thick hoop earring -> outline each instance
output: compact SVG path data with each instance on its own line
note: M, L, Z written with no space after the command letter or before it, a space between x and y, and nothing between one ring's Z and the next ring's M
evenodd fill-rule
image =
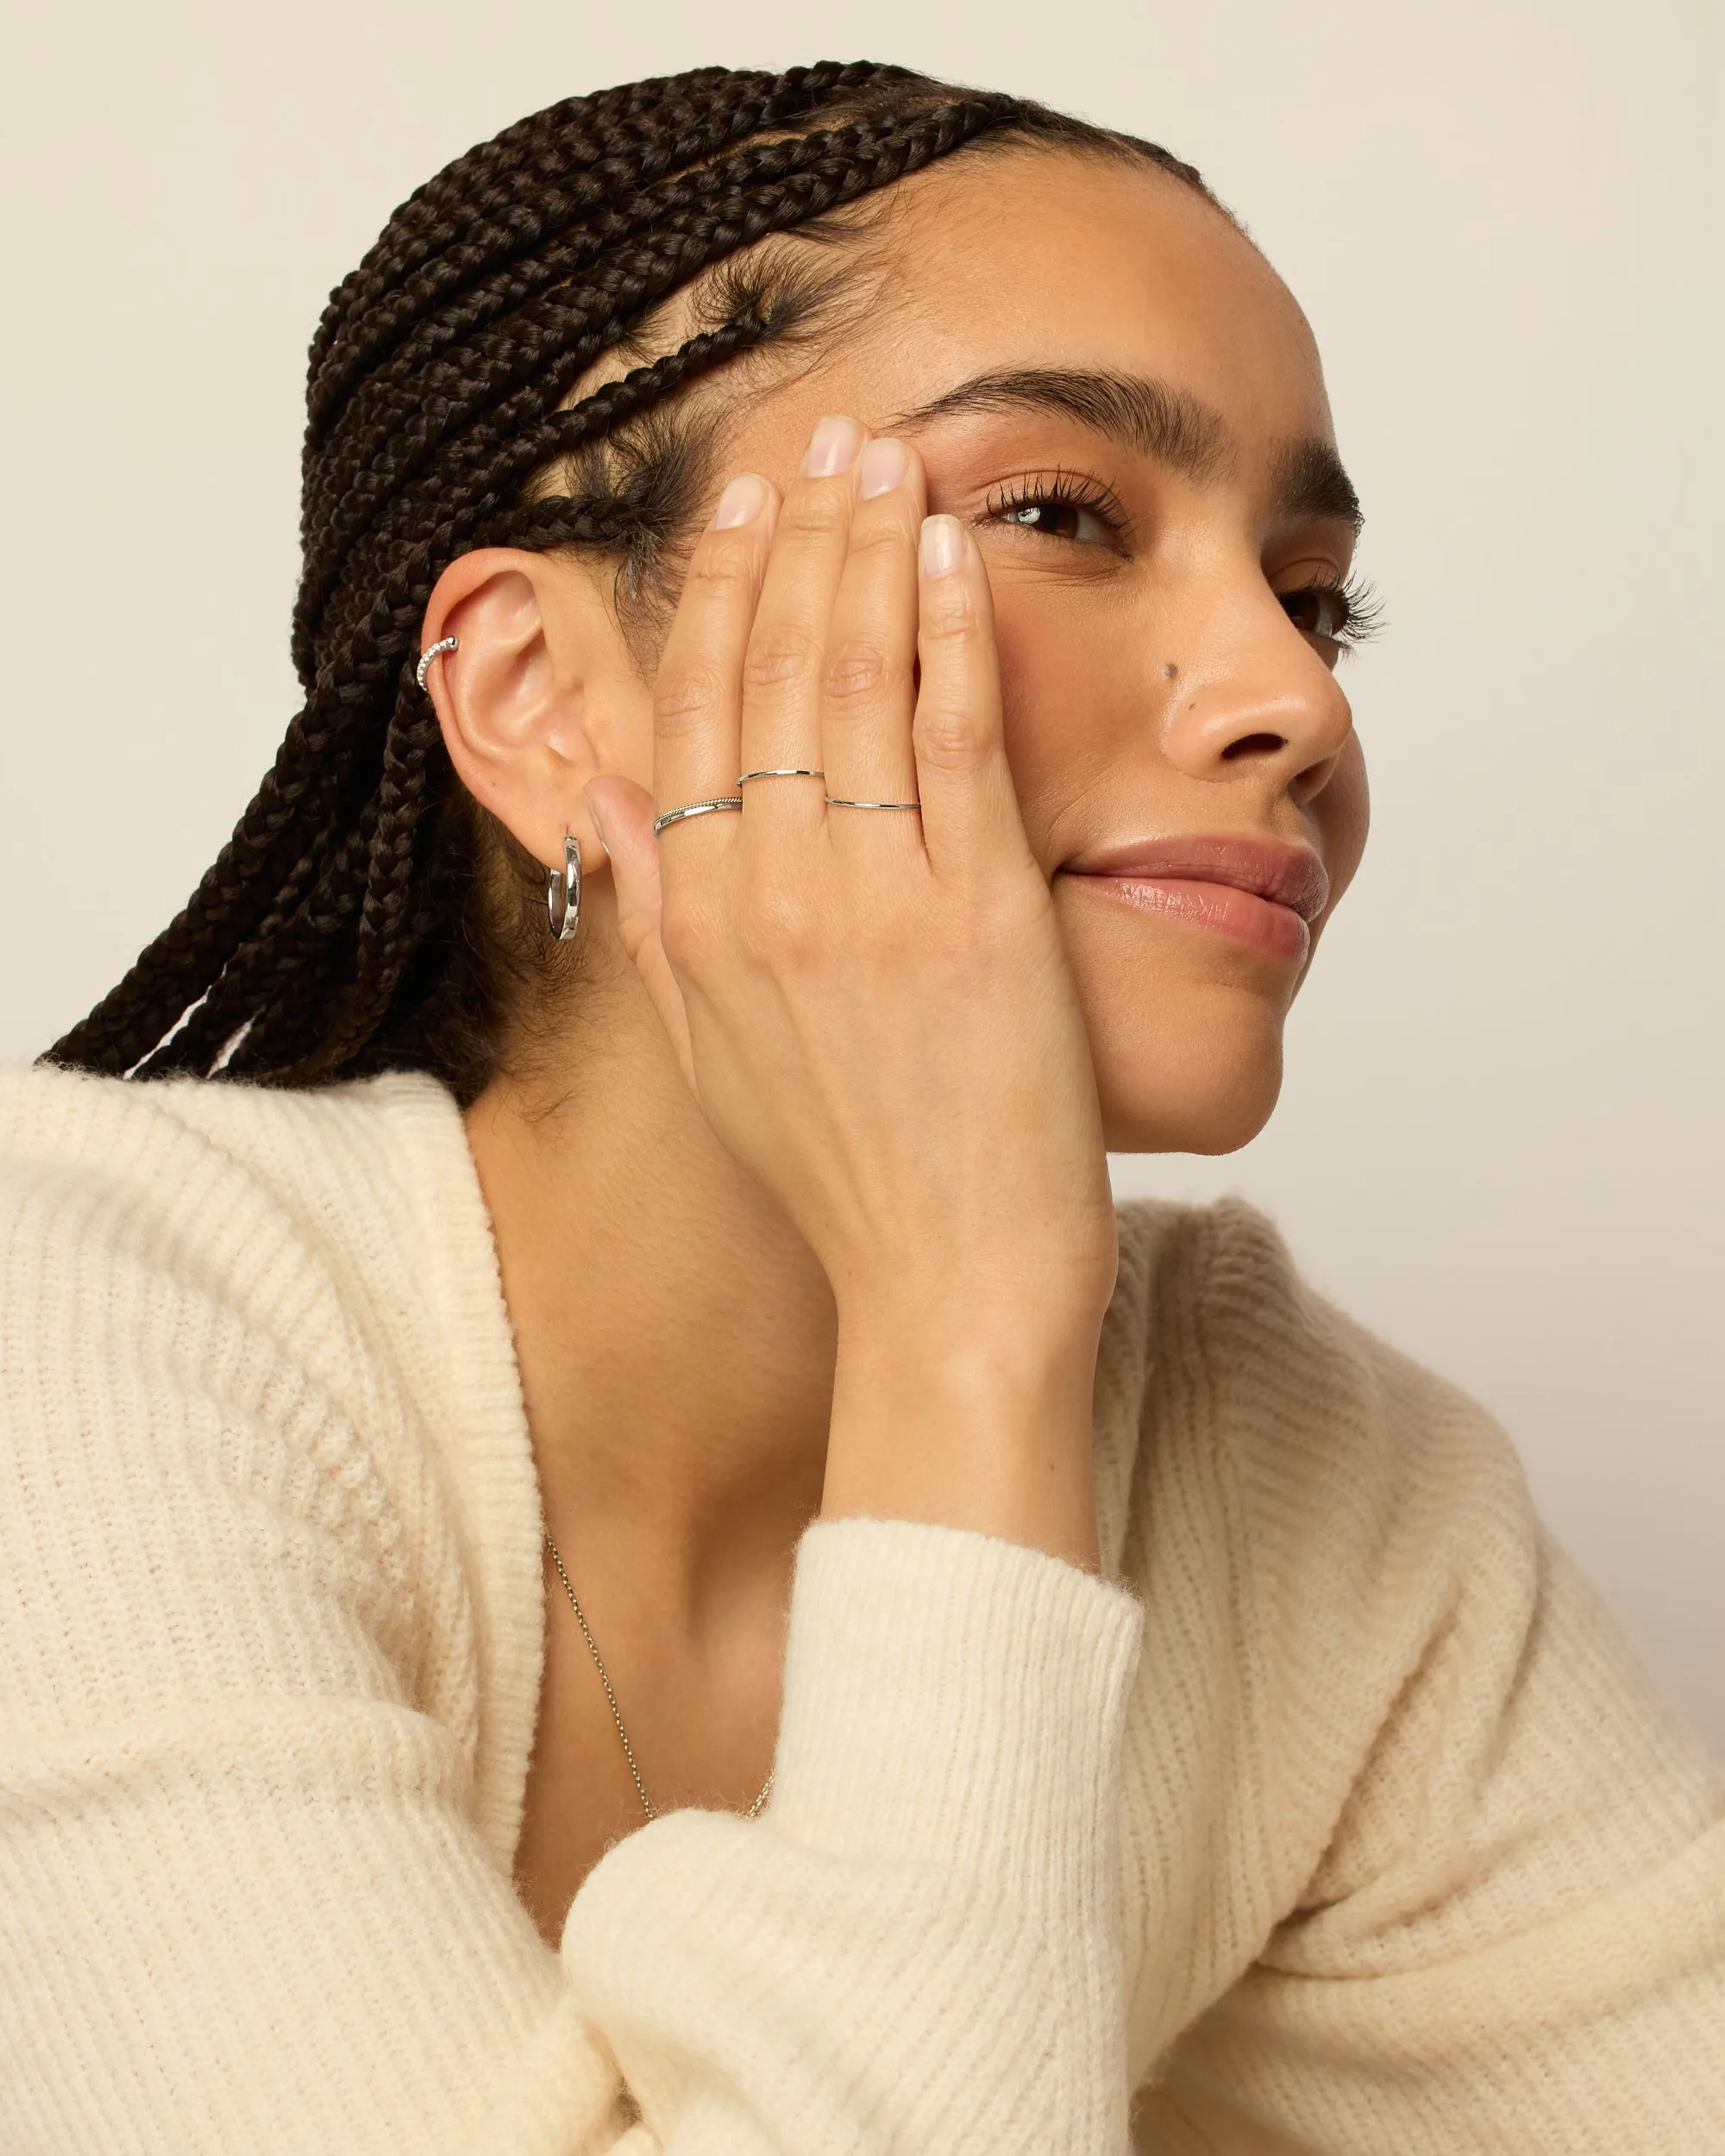
M547 871L547 902L551 935L561 943L574 940L578 931L581 898L582 874L579 842L572 834L566 834L564 843L565 866L562 871L553 868Z

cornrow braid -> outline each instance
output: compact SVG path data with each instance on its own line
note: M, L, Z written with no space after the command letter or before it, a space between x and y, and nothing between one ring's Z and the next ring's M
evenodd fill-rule
M182 912L47 1059L110 1075L225 1074L300 1086L397 1066L429 1069L468 1100L492 1075L507 984L531 965L488 918L484 862L513 848L459 787L414 670L425 605L448 563L478 546L578 549L617 558L641 589L688 517L700 461L671 417L688 384L802 329L822 297L810 284L730 274L728 261L774 234L844 237L837 213L942 158L986 143L1038 141L1149 160L1202 191L1198 174L1162 149L1006 96L955 88L897 66L831 61L778 74L708 67L562 101L469 151L412 194L330 299L310 345L302 502L303 569L291 641L304 698L254 799ZM656 310L686 287L724 315L579 398L575 387L610 351L642 351Z

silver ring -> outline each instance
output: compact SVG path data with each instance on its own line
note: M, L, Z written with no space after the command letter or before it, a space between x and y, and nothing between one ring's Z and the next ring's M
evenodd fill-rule
M741 774L737 783L740 787L750 780L764 777L782 776L801 776L825 777L825 771L800 768L776 768L748 772Z
M866 809L921 810L922 804L919 801L877 801L850 799L827 794L825 799L829 805L853 806Z
M679 820L721 810L742 810L743 799L740 793L733 796L721 797L696 801L674 808L658 816L653 820L652 831L656 837L664 828Z
M431 661L442 654L456 650L459 647L459 639L452 635L435 642L421 653L416 670L416 680L418 690L424 692L427 673Z

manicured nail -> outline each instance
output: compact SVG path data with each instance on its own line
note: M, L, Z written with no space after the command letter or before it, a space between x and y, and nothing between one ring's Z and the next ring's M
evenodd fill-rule
M859 464L859 491L861 498L869 500L902 485L909 468L908 454L904 444L892 437L870 440L862 449Z
M765 506L768 492L766 480L752 473L743 473L730 480L719 497L712 522L715 529L734 528L753 521Z
M822 417L814 429L801 469L805 476L821 477L835 475L847 468L856 457L862 444L862 429L856 420L843 416Z
M920 559L923 573L931 578L949 574L959 567L964 557L964 533L957 517L944 514L925 517L921 527Z
M584 787L583 795L601 846L609 859L610 849L599 810L590 792Z

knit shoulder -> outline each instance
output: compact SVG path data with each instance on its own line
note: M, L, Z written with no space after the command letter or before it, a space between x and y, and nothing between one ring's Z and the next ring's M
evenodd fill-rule
M1140 1582L1170 1560L1170 1521L1182 1518L1199 1568L1226 1586L1226 1621L1245 1667L1277 1673L1258 1698L1300 1718L1333 1711L1358 1733L1383 1713L1436 1635L1484 1581L1527 1583L1547 1560L1546 1538L1511 1440L1482 1405L1351 1318L1302 1276L1273 1222L1233 1197L1203 1207L1130 1204L1120 1207L1123 1263L1103 1368L1136 1408L1132 1470L1122 1504L1121 1573Z
M1525 1705L1527 1665L1535 1638L1553 1670L1544 1722L1526 1741L1556 1746L1583 1785L1601 1773L1587 1758L1586 1723L1622 1722L1621 1754L1692 1797L1700 1786L1690 1741L1657 1698L1599 1598L1540 1519L1512 1440L1486 1407L1351 1318L1302 1276L1276 1226L1251 1206L1233 1198L1202 1208L1122 1207L1123 1282L1144 1345L1133 1470L1125 1507L1120 1574L1147 1595L1155 1622L1214 1644L1248 1754L1261 1763L1283 1848L1305 1847L1304 1895L1332 1891L1385 1860L1383 1840L1434 1832L1440 1787L1459 1817ZM1600 1703L1566 1723L1563 1702L1598 1680Z
M229 1197L241 1187L316 1240L377 1232L361 1222L367 1213L397 1211L403 1165L399 1132L405 1121L445 1125L446 1147L459 1144L459 1118L448 1094L430 1078L405 1074L321 1089L292 1090L182 1078L146 1084L39 1066L0 1071L0 1170L11 1184L41 1175L109 1181L116 1189L150 1190L160 1216L194 1223L207 1206L213 1179Z
M292 1091L186 1079L147 1084L39 1068L0 1073L0 1214L7 1250L47 1289L64 1269L122 1262L140 1276L198 1290L277 1346L309 1375L342 1395L382 1366L418 1363L424 1304L452 1270L467 1276L467 1300L495 1306L498 1294L489 1230L454 1100L433 1080L405 1074L321 1090ZM493 1321L486 1344L493 1358L508 1351Z
M380 1308L396 1240L374 1134L354 1108L190 1081L150 1086L39 1069L0 1076L0 1402L15 1472L60 1466L33 1512L38 1532L51 1537L57 1491L80 1490L89 1532L122 1534L128 1507L208 1476L273 1514L279 1535L310 1524L336 1542L380 1608L405 1590L398 1485L411 1478L412 1409ZM99 1553L110 1568L122 1562L116 1546Z
M39 1069L0 1075L0 1426L16 1489L28 1484L30 1545L78 1541L89 1566L118 1578L158 1528L170 1572L185 1571L193 1542L215 1531L185 1509L196 1489L262 1565L315 1546L324 1577L340 1577L406 1696L472 1718L474 1653L488 1667L495 1708L513 1724L530 1716L536 1639L518 1613L536 1609L537 1490L489 1224L453 1100L432 1081L408 1076L302 1094L188 1080L147 1085ZM492 1822L502 1836L511 1796L499 1789Z
M1492 1415L1465 1390L1369 1330L1303 1277L1276 1224L1251 1205L1233 1197L1195 1212L1184 1225L1191 1244L1191 1343L1217 1408L1217 1426L1246 1485L1298 1510L1326 1516L1352 1492L1359 1525L1387 1526L1387 1511L1428 1498L1442 1511L1468 1493L1469 1532L1477 1526L1477 1506L1499 1509L1522 1533L1532 1515L1524 1477L1509 1438Z
M1202 1206L1134 1199L1120 1205L1120 1275L1105 1338L1111 1376L1136 1376L1145 1413L1160 1406L1162 1424L1189 1427L1194 1438L1226 1453L1234 1471L1276 1505L1321 1513L1338 1495L1338 1482L1383 1494L1433 1475L1486 1476L1521 1512L1526 1492L1509 1440L1487 1411L1462 1390L1363 1326L1303 1277L1275 1222L1245 1200L1231 1196ZM1173 1413L1170 1389L1180 1395L1181 1413Z

